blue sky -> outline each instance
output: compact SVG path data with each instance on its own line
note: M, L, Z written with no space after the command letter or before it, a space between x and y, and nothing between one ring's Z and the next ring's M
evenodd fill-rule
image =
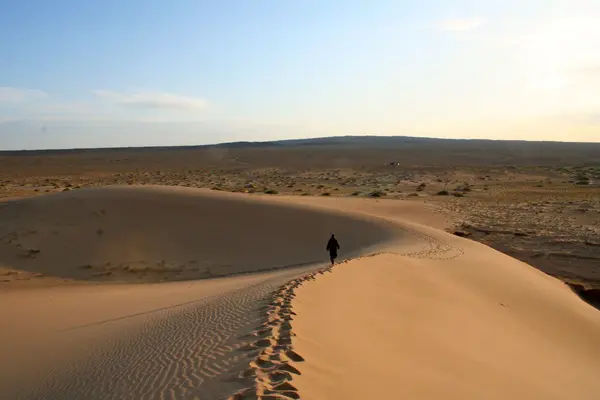
M0 149L198 144L231 141L360 134L506 139L600 141L600 3L594 0L418 1L199 1L12 1L0 0Z

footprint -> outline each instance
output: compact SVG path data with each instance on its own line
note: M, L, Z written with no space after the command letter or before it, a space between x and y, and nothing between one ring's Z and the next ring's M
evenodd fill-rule
M273 338L269 338L267 339L263 339L256 342L253 345L260 348L264 348L275 345L278 342Z
M300 371L296 368L287 363L283 364L282 364L279 366L277 368L278 371L282 371L297 375L302 375Z
M270 373L268 376L271 382L278 383L292 380L292 376L290 373L283 371L277 371Z
M295 362L303 362L304 360L305 359L294 351L292 350L290 350L285 353L287 357L291 360Z
M285 382L280 384L279 384L273 388L274 390L281 391L293 391L297 392L298 390L297 388L290 383L289 382Z

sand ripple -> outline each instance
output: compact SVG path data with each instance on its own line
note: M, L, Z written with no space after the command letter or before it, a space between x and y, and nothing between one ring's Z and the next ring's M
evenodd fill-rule
M296 270L280 271L267 275L263 281L245 288L198 303L174 309L166 309L144 322L136 333L113 339L93 350L84 358L74 364L59 366L37 385L17 389L12 393L4 393L2 398L25 399L212 399L225 398L232 393L243 388L243 383L234 378L247 367L250 360L247 353L239 350L253 343L249 335L265 316L259 306L276 289L294 277L318 266L314 266Z

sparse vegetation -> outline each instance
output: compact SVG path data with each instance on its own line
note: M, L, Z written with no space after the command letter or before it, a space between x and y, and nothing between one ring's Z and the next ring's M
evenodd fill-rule
M578 174L575 178L575 184L578 185L588 185L590 184L590 180L588 176L580 174Z
M387 195L387 193L383 191L374 191L369 194L369 197L376 198L378 198L383 197Z

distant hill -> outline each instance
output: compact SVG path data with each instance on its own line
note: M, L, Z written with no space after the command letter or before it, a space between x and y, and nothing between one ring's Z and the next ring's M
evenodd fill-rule
M214 150L227 151L230 157L237 157L247 159L253 164L261 164L275 165L280 162L269 163L258 159L267 156L279 159L283 153L292 161L296 159L295 164L301 163L306 154L326 161L327 157L351 159L369 164L378 164L396 162L407 165L414 164L456 165L461 164L524 165L570 165L591 164L600 165L600 143L548 142L490 140L472 139L443 139L397 136L343 136L332 137L255 142L236 142L194 146L84 149L7 151L0 152L0 156L54 156L66 154L77 155L94 154L98 156L123 154L136 155L182 152L200 152Z

